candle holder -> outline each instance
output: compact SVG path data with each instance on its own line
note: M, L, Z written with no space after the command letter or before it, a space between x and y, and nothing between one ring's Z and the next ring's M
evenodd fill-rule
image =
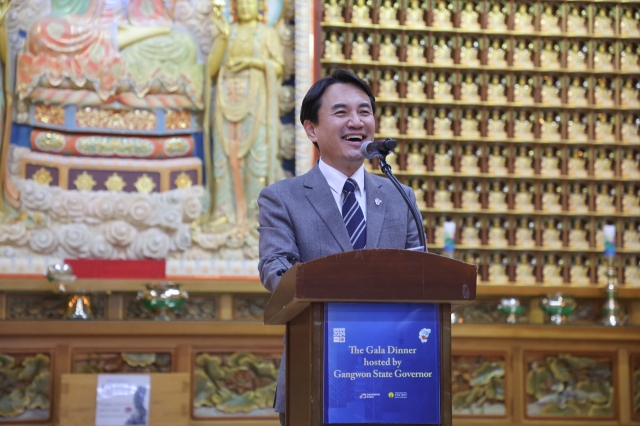
M68 297L67 310L64 319L83 320L93 319L91 307L91 299L89 295L81 292L75 292ZM70 265L64 263L51 265L47 268L46 279L55 285L58 292L66 293L69 286L75 282L76 278Z
M573 298L564 296L560 293L556 293L555 295L543 299L541 304L543 312L548 315L550 323L557 325L562 325L567 324L568 320L573 314L576 304L575 300Z
M503 298L498 306L498 310L502 313L507 315L506 322L510 324L516 324L518 317L524 313L525 307L521 305L519 299L515 298Z
M188 293L180 288L179 284L168 282L169 283L149 284L146 285L146 289L138 293L137 297L145 308L156 313L154 320L164 321L168 321L172 319L175 312L183 306L188 297Z
M608 266L607 275L607 285L605 290L606 300L603 306L603 316L601 323L606 326L620 326L624 325L624 320L619 303L617 300L617 292L615 282L615 272L613 266L613 256L607 256L607 262Z

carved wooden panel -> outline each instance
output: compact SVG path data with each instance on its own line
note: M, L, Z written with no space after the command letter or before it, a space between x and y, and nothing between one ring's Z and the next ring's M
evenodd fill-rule
M234 308L233 317L237 320L262 321L265 308L267 305L269 300L269 296L236 296L234 299Z
M452 408L454 416L506 416L505 399L505 368L506 354L467 354L453 353L452 358Z
M91 352L74 354L72 371L75 373L90 373L94 374L101 373L167 373L172 371L172 354L167 352L124 352L110 351L108 352Z
M174 319L181 320L209 320L217 318L217 295L203 293L199 294L191 294L182 307L174 312L168 312ZM124 294L124 319L130 320L135 319L153 319L156 314L143 306L141 302L137 299L135 294Z
M46 421L50 419L51 379L51 353L13 353L1 352L0 357L0 422L31 422Z

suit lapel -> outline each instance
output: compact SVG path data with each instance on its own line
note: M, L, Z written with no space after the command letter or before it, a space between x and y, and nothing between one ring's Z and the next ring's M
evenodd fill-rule
M365 185L367 209L366 223L367 227L366 248L376 248L380 237L386 209L388 203L384 203L384 198L381 189L382 184L377 184L372 175L365 171ZM374 201L379 198L382 202L378 206Z
M305 195L313 207L329 229L333 236L344 251L349 251L353 250L349 235L328 183L320 171L317 163L305 176L304 184L305 188Z

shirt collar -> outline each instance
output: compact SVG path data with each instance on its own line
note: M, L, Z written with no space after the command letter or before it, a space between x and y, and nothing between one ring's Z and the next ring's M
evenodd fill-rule
M345 182L349 177L340 171L327 164L320 157L319 164L319 169L327 181L331 189L336 193L341 194L343 190ZM353 179L357 183L357 187L356 191L360 191L360 193L364 193L364 164L362 164L360 168L349 178Z

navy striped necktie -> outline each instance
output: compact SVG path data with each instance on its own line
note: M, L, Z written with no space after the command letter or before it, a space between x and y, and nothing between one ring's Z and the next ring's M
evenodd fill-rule
M343 187L344 201L342 207L342 216L351 240L352 245L355 250L366 248L366 221L362 210L357 200L354 192L358 184L353 179L348 178Z

